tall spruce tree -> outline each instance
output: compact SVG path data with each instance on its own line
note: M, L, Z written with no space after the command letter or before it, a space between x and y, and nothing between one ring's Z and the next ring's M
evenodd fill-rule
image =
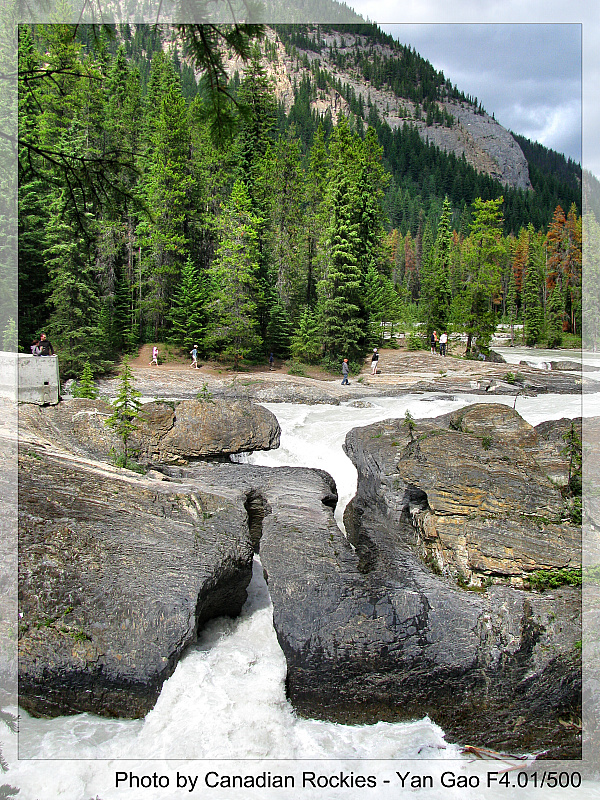
M258 232L261 222L253 213L251 201L244 183L238 180L234 185L229 202L223 210L220 221L221 241L209 273L212 299L209 305L212 323L206 338L208 346L227 359L233 361L234 369L238 369L241 361L250 355L258 356L262 349L262 340L257 316L258 246Z
M340 176L333 190L331 223L329 230L329 253L324 278L319 284L321 313L323 322L323 340L325 354L332 366L347 357L351 360L361 359L365 349L365 323L361 297L362 279L358 257L359 248L357 223L353 220L355 200L348 182L344 176Z
M541 342L544 334L543 283L543 252L541 244L531 222L527 228L529 242L526 271L524 279L522 296L523 308L524 343L529 346L533 346Z
M503 197L497 199L485 201L479 198L473 203L473 213L469 237L465 242L465 266L467 278L464 294L464 303L467 338L466 352L470 353L474 344L485 353L489 346L496 324L493 302L500 289L500 278L504 259L507 254L506 243L502 236L502 217L501 208Z
M431 330L443 331L447 329L449 320L450 309L452 298L450 279L453 244L452 219L452 208L447 195L444 201L432 255L432 291L429 302L429 315L428 326Z
M199 271L188 256L182 270L180 283L175 293L170 317L172 326L170 338L176 344L188 350L195 344L205 351L205 339L209 318L207 305L208 301L208 292L207 279L204 274Z

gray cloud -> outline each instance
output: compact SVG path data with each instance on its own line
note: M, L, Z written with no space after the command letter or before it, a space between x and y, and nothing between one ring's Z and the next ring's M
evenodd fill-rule
M574 24L446 24L395 25L387 24L381 26L403 43L411 45L465 93L478 98L488 112L507 128L565 154L577 161L581 162L581 26Z
M503 125L577 160L581 161L581 114L578 103L581 93L581 74L583 70L583 166L600 177L600 16L597 11L597 4L588 0L512 0L456 0L451 4L443 0L353 0L352 8L390 32L393 26L411 34L411 44L462 90L479 98ZM583 40L583 64L581 60L581 40Z

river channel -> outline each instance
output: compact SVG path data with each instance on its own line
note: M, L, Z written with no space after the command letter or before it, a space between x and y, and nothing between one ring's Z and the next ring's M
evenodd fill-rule
M297 718L285 695L285 661L274 632L269 594L257 559L248 599L239 619L217 619L206 626L197 644L190 648L164 687L154 709L143 720L108 720L86 714L39 721L22 712L17 754L17 738L3 734L3 752L11 767L3 780L20 788L19 800L68 800L207 797L241 800L288 798L401 798L491 798L600 798L600 784L586 782L579 788L571 783L557 791L532 786L507 789L488 774L516 765L475 760L445 738L444 731L426 718L407 723L348 726ZM279 450L250 455L252 464L310 466L327 470L336 480L340 501L336 516L340 524L343 508L356 489L356 472L341 447L349 429L410 412L416 418L432 417L489 398L465 395L446 396L421 394L329 405L269 404L283 428ZM517 397L516 409L530 423L582 415L582 398L576 395ZM236 774L268 785L229 790L213 787L225 776ZM585 396L584 416L600 416L600 393ZM272 788L275 775L292 777L286 789ZM357 776L370 777L377 785L356 788ZM515 397L493 397L488 400L514 406ZM398 773L410 773L403 786ZM411 779L431 777L416 786Z

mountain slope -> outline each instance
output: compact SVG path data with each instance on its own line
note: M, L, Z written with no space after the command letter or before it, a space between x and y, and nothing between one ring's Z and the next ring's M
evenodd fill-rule
M406 123L415 126L421 138L464 160L477 170L512 188L531 189L527 160L515 138L470 98L466 97L411 48L400 45L373 25L364 24L353 26L278 26L267 29L265 68L275 87L278 100L288 114L295 102L295 89L309 79L311 94L310 108L321 115L330 114L334 120L340 112L346 115L352 112L368 123L375 116L395 130ZM233 60L227 65L231 73L243 71L243 65Z

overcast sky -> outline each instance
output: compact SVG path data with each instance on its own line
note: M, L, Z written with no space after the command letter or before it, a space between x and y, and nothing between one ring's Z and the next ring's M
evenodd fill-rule
M600 84L600 23L596 1L575 0L569 3L554 0L512 0L475 2L471 0L376 0L353 0L350 4L357 12L375 22L404 44L410 44L464 92L478 98L488 113L492 113L503 126L571 157L600 177L600 113L598 96ZM582 71L583 75L583 116L582 111ZM583 120L583 155L582 150L582 116Z

